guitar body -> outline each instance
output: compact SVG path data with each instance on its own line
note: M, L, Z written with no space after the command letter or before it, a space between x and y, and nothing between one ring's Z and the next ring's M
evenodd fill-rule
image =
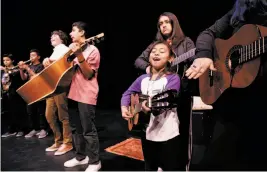
M51 64L42 71L36 75L30 80L23 85L18 89L17 88L17 93L23 98L28 105L29 105L35 102L40 101L58 94L68 91L72 80L72 76L74 75L73 64L73 60L75 56L72 50L69 50L67 53ZM99 37L102 41L104 37L104 33L101 33L97 35L86 39L86 43L91 42L95 45L94 41L99 42L100 42ZM82 49L86 47L88 45L85 43L79 48L83 51Z
M73 64L72 59L69 63L68 58L72 52L71 50L68 52L62 57L56 61L39 73L34 77L19 88L17 89L17 93L23 98L28 105L55 95L68 91L72 78L72 77L74 73L72 69L73 68Z
M130 118L128 121L128 127L129 131L131 131L133 127L133 126L138 124L139 114L140 113L135 113L135 108L139 103L139 95L136 93L132 94L131 95L131 104L129 108L130 108L129 111L132 114L134 114L133 118Z
M166 110L175 107L177 107L177 102L178 94L176 90L167 90L153 96L152 98L147 95L140 94L136 93L131 94L131 101L129 109L129 111L132 115L133 113L133 117L128 120L128 128L130 132L137 124L141 126L142 125L148 124L148 123L150 119L150 113L146 114L145 115L142 111L142 102L147 101L146 106L150 108L154 116L161 114L159 113L154 113L155 112L159 112L159 110ZM139 113L143 113L144 114L139 116Z
M213 82L210 86L210 71L208 70L199 78L199 82L200 96L203 102L209 105L214 103L221 95L224 91L230 87L237 88L244 88L250 85L255 79L258 74L260 66L260 58L256 58L252 60L237 66L234 71L233 77L231 77L231 72L229 66L229 59L238 46L243 46L248 45L259 39L259 34L257 29L255 25L249 24L240 28L240 30L227 40L215 39L216 50L218 54L218 58L214 58L214 64L217 71L213 71L213 76L212 81ZM258 26L261 32L262 37L267 36L267 28L262 26Z

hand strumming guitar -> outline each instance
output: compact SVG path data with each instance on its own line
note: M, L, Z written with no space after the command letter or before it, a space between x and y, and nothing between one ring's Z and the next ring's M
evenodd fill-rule
M128 120L134 116L131 114L130 113L128 109L129 108L125 106L121 106L121 110L122 116L125 120Z
M128 120L133 117L133 114L130 114L129 109L128 111L128 107L124 106L121 106L121 110L122 116L125 120ZM145 113L147 113L152 110L146 106L147 101L146 100L142 102L142 111Z
M48 57L44 59L43 62L44 67L46 67L50 65L51 63L51 59L50 61L49 57Z
M208 68L213 71L216 71L216 68L214 67L213 60L209 59L211 58L204 57L199 58L195 59L193 63L190 67L186 72L186 76L190 79L196 79L200 77Z

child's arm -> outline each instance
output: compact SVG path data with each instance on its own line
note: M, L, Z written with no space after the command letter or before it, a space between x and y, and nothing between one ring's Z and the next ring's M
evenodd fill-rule
M176 74L172 74L174 75L169 75L167 79L168 79L168 82L166 86L166 90L172 89L177 90L178 93L180 90L180 77Z
M141 82L143 77L141 76L135 80L132 84L123 94L121 100L121 109L122 117L127 120L133 116L133 115L129 113L128 108L131 102L130 103L131 95L131 94L136 93L141 93Z

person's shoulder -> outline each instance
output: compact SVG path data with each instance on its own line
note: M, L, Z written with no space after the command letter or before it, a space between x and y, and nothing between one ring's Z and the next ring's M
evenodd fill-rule
M88 44L89 46L86 48L90 48L90 49L99 51L98 47L94 46L96 45Z
M70 49L67 45L63 44L60 44L56 46L55 49Z
M89 52L90 50L90 53L95 53L100 54L100 52L98 48L99 47L94 46L96 45L88 44L88 47L86 48Z
M178 74L176 73L168 73L170 74L166 74L166 78L169 80L170 79L176 79L180 80L180 78Z
M66 49L70 49L67 45L63 44L62 43L62 48Z
M37 66L41 68L43 68L45 66L41 63L40 62Z
M150 74L144 74L140 75L137 79L138 80L142 80L146 78L150 78Z
M66 52L70 50L70 48L64 44L59 44L59 45L55 47L53 52Z
M186 36L185 35L184 42L193 42L193 41L190 37Z

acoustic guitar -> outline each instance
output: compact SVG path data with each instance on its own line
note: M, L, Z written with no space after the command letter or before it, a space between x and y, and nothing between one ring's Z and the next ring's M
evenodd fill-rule
M259 25L247 24L242 27L230 38L226 40L220 39L215 39L215 45L218 57L214 59L214 65L217 70L215 71L208 70L199 77L199 83L200 97L204 103L210 105L216 102L218 98L222 95L224 91L231 87L234 88L244 88L250 85L255 79L258 74L260 68L261 60L260 56L266 52L266 44L267 28Z
M29 105L35 102L40 101L55 95L68 91L74 72L73 67L74 69L73 60L75 57L74 53L70 50L57 60L55 61L42 71L34 76L34 77L19 88L17 89L17 93L23 98L25 102ZM98 43L102 40L103 40L104 34L104 32L93 37L88 38L85 43L81 46L81 50L82 49L88 44L86 43L91 43L95 44L95 42Z
M182 54L174 58L175 59L171 62L171 66L174 67L178 67L178 63L179 64L184 61L194 56L195 54L195 52L196 48L192 48L194 49L191 49L185 53Z
M139 112L143 111L142 110L142 102L147 101L146 106L150 108L153 113L154 116L159 115L160 110L166 110L172 108L177 107L177 101L178 103L177 97L178 99L178 94L177 90L170 89L163 92L157 94L152 97L150 97L146 95L135 93L131 94L131 103L129 108L129 112L134 116L128 120L128 128L130 132L135 124L136 125L137 125L139 120Z

